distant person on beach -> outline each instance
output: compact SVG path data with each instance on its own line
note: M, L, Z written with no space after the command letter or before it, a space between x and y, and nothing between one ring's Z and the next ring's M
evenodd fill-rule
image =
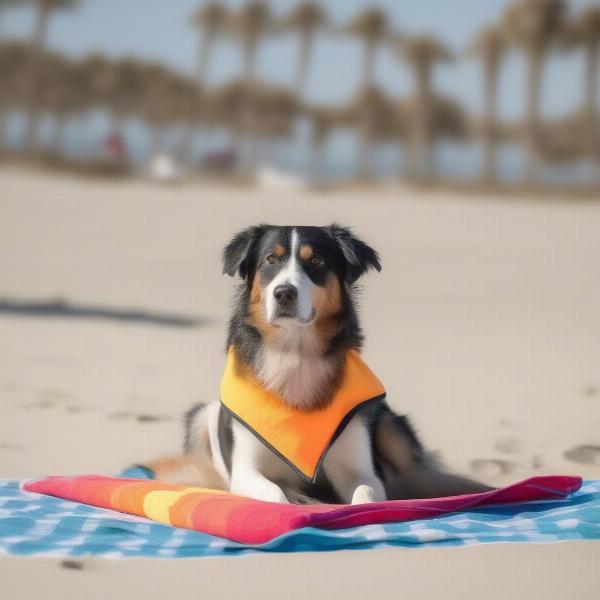
M117 132L112 132L107 137L104 144L103 153L103 157L111 161L120 162L125 160L127 155L126 146L122 135Z

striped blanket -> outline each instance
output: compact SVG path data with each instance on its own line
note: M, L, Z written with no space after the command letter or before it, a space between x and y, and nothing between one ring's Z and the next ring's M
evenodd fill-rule
M285 520L284 532L251 541L238 534L232 535L222 510L215 503L201 531L176 527L143 517L74 501L77 494L63 490L62 498L24 491L17 481L0 481L0 554L69 556L98 555L109 557L147 556L152 557L189 557L271 551L285 552L314 551L391 546L455 546L494 542L550 542L585 539L600 539L600 481L586 481L577 492L578 478L531 478L506 489L510 491L483 500L454 503L438 504L435 511L430 511L432 501L398 501L413 503L411 513L406 503L400 512L383 517L382 507L370 510L348 507L311 510L302 513L322 515L308 520ZM53 493L57 493L56 478L38 482L37 489ZM116 495L126 502L118 507L133 512L131 500L120 492ZM105 483L111 480L121 486L125 480L132 490L132 480L101 478ZM274 506L261 503L267 516ZM205 533L208 521L212 524L210 530L221 535ZM49 488L48 481L53 481L54 491ZM428 510L432 517L421 518ZM361 519L353 521L353 515L360 515ZM338 521L341 513L345 520Z

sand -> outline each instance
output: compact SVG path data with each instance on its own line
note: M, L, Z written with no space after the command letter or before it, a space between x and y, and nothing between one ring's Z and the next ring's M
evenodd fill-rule
M126 465L180 449L180 414L195 401L215 398L223 360L223 342L233 280L220 274L219 254L228 237L241 227L263 221L284 224L348 223L381 253L384 270L364 280L360 311L367 336L365 358L386 384L391 405L412 417L425 443L455 468L498 486L534 474L561 473L600 479L600 203L565 198L541 199L463 196L448 192L419 192L406 188L356 188L332 192L264 190L195 182L167 189L145 181L104 181L53 175L11 167L0 170L0 477L30 477L58 473L117 472ZM60 569L58 560L1 559L2 598L60 597L78 588L74 597L103 598L122 589L158 599L179 590L184 597L205 595L269 597L268 591L292 598L306 597L306 587L314 582L316 598L344 591L346 597L368 597L378 590L416 597L536 597L538 588L548 598L592 597L600 582L600 545L577 542L548 546L490 546L465 549L394 550L171 561L89 561L81 572ZM67 299L70 309L103 309L97 318L20 316L6 310L6 297L17 301ZM197 327L157 325L165 315L199 320ZM117 318L128 308L147 311L138 321Z

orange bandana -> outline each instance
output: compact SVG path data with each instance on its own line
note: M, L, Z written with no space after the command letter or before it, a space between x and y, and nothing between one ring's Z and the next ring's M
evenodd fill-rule
M314 481L320 465L330 447L356 412L368 403L384 399L385 391L381 383L355 350L347 351L341 384L335 393L331 402L323 408L310 411L303 411L289 406L273 392L264 388L256 379L241 373L238 357L234 349L230 347L224 374L221 382L220 395L222 404L227 411L291 466L308 479Z

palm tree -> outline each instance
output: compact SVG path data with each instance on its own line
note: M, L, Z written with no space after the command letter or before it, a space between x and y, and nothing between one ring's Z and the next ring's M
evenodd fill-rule
M400 137L396 127L397 123L397 112L391 101L387 97L382 90L374 86L367 86L359 91L347 106L341 112L342 121L357 129L359 141L357 161L357 174L359 179L364 180L371 179L372 171L370 161L373 144L385 138L396 139Z
M88 71L84 62L75 62L59 56L54 68L52 77L48 86L44 86L42 100L44 107L50 110L54 117L54 128L51 143L52 150L57 153L61 152L65 144L65 134L69 120L89 109L93 99Z
M319 184L322 180L323 175L324 153L325 143L334 128L339 125L342 119L340 110L331 107L313 106L304 108L304 113L309 119L311 123L311 135L310 139L311 147L311 165L312 179L314 183Z
M362 87L366 87L373 84L375 63L375 54L378 47L389 35L388 15L380 9L375 7L371 7L359 14L349 23L343 29L344 33L358 37L363 40L364 46L362 78Z
M272 25L270 11L268 3L262 0L249 0L242 8L238 14L234 15L229 19L232 32L239 38L243 55L243 65L242 69L243 77L247 82L253 81L255 74L257 50L262 37L269 31Z
M208 118L213 122L218 123L226 127L229 132L231 144L236 154L239 155L241 150L241 137L243 130L242 115L244 106L248 104L251 93L248 84L242 80L236 80L223 84L209 91L206 100L206 113Z
M132 56L125 56L115 62L111 66L114 78L114 86L109 103L112 113L113 122L111 127L113 131L118 131L122 130L125 119L132 116L137 109L144 93L144 87L147 75L145 65Z
M11 52L15 47L11 44L0 47L0 67L0 101L0 150L4 145L6 134L6 103L9 96L8 90L11 86L10 77L14 76L13 67L16 65L14 56L11 57ZM15 6L29 4L35 0L0 0L0 26L4 11ZM24 70L25 64L22 60L19 65L19 69ZM23 83L20 77L19 79L21 84ZM20 54L18 58L23 58Z
M283 30L292 30L298 32L300 45L296 74L296 91L298 97L302 97L306 85L308 70L316 33L327 24L328 18L326 13L321 6L314 2L308 1L303 1L294 8L282 21L281 26Z
M557 42L564 33L565 0L518 0L508 7L503 17L503 27L509 40L524 51L527 60L526 109L524 133L527 150L527 159L525 175L525 181L530 184L535 182L539 165L538 148L540 113L540 92L545 58L551 46Z
M495 179L495 166L496 158L495 153L496 135L495 131L497 118L496 107L499 70L506 50L504 35L498 27L490 26L481 31L469 49L471 53L479 56L481 60L483 76L484 106L483 125L483 140L484 144L482 178L486 183L492 183Z
M46 51L41 58L40 68L39 93L37 101L40 111L47 112L53 116L54 122L54 128L51 141L52 150L59 151L67 116L71 108L71 102L70 71L72 64L66 58L59 54ZM39 139L35 138L35 147L40 148ZM35 134L37 137L37 129Z
M24 75L29 58L29 51L28 46L20 42L5 42L0 44L0 73L2 76L0 83L0 149L4 148L6 141L6 135L7 115L10 109L16 106L22 105L26 97L27 79Z
M575 43L582 44L586 55L585 70L585 92L583 106L584 117L586 124L586 144L592 170L594 170L600 155L600 145L598 141L600 134L600 129L598 117L599 112L598 99L598 73L600 53L600 6L588 6L579 16L570 29Z
M230 14L226 6L221 2L215 0L199 7L192 15L192 25L197 28L200 33L200 39L198 57L197 72L198 82L201 87L205 84L211 57L217 35L225 30L230 19Z
M289 90L278 86L266 85L255 86L255 117L252 123L253 128L250 132L255 143L254 159L252 166L256 167L256 158L265 157L265 153L273 150L273 142L290 136L297 118L301 111L301 104L295 94Z
M174 78L171 91L172 99L172 120L181 125L181 131L175 154L178 159L190 166L192 165L192 152L197 123L205 117L204 106L204 96L202 88L199 87L196 82L179 75Z
M237 124L234 128L235 144L239 146L240 140L239 135L243 131L249 134L250 142L254 145L253 133L258 128L253 121L257 115L256 109L253 105L256 99L256 90L254 85L256 66L256 57L260 41L265 34L272 29L272 21L268 3L262 0L251 0L243 6L239 12L231 17L229 27L233 35L239 39L242 53L242 76L243 80L241 102L238 115L234 118Z
M191 124L201 116L208 73L215 43L218 35L226 31L230 24L232 16L228 8L221 1L215 0L199 7L192 15L192 24L200 34L197 63L197 85L195 91L189 89L179 97L185 107L187 116L186 120L190 126L184 128L181 137L177 153L180 159L191 163L191 152L196 128ZM186 103L194 100L199 104L195 107Z
M469 120L459 103L450 98L432 93L428 101L427 127L425 140L429 148L433 148L435 143L441 139L449 139L464 142L470 134ZM406 136L411 142L414 134L414 124L421 113L422 100L419 95L415 94L400 101L397 108L398 116L397 130L401 139ZM433 157L429 156L426 163L422 167L425 171L427 177L431 177L435 172ZM411 169L414 163L413 154L409 152L407 174L412 174Z
M432 120L433 111L432 73L435 63L452 60L452 53L438 41L427 35L418 35L406 39L399 48L400 55L410 66L413 72L416 95L416 101L412 107L412 123L410 135L409 175L418 179L430 179L432 174L432 158L434 133Z
M39 83L41 54L44 48L48 25L52 12L62 9L71 8L77 4L79 0L34 0L37 8L35 25L31 45L30 78L29 85L30 89L28 103L28 118L25 136L25 148L30 151L34 150L35 136L35 131L37 127L38 113L37 101L39 90Z
M142 89L140 97L140 106L142 115L152 130L152 137L150 151L151 156L158 154L162 149L165 132L172 119L174 80L173 74L161 64L150 64L143 67L142 84Z

